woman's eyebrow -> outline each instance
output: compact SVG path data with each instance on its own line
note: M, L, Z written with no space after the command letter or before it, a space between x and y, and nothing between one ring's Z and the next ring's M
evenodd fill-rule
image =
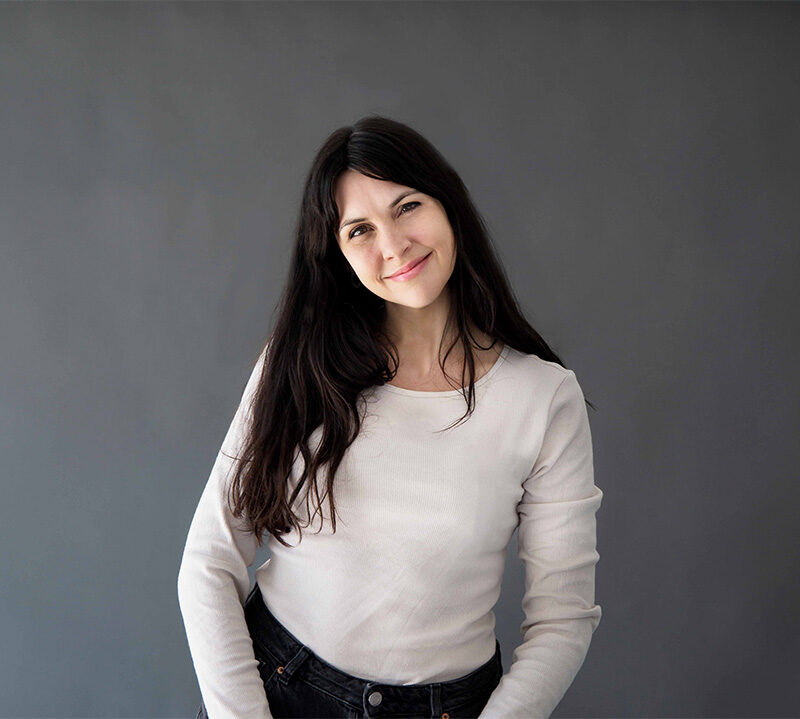
M407 190L402 193L389 205L387 209L391 209L395 206L404 198L409 195L418 192L415 190ZM350 219L344 222L339 229L339 233L346 226L357 222L361 222L366 220L368 218L357 218L353 219Z

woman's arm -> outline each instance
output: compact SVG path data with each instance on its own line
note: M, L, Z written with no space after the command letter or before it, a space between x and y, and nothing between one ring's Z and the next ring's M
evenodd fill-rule
M178 575L178 598L196 675L209 719L272 719L242 605L249 593L250 583L247 568L254 562L257 546L255 536L245 530L241 522L233 517L225 501L225 494L250 416L250 404L257 386L266 351L266 346L255 364L196 509L188 534Z
M592 635L601 619L601 607L594 603L595 565L599 558L596 548L596 514L604 493L594 485L591 433L583 394L574 372L569 370L555 392L548 411L547 427L541 450L530 474L523 483L524 493L518 507L519 522L518 537L519 557L524 561L526 578L522 603L525 619L521 626L523 641L514 652L510 669L503 677L480 715L480 719L545 719L549 717L573 681L586 656Z

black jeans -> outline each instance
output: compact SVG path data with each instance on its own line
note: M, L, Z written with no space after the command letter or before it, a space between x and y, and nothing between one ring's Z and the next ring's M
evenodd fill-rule
M265 606L257 582L246 599L244 611L271 713L275 719L293 718L312 719L366 719L370 717L402 717L406 719L476 719L498 684L503 673L500 646L496 640L496 654L487 662L470 673L450 681L422 684L400 685L372 681L343 672L316 655L285 628ZM209 719L202 701L196 719Z

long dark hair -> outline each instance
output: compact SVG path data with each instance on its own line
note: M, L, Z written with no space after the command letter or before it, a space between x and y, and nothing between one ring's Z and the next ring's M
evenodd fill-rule
M260 545L265 531L287 546L281 535L295 528L302 535L299 517L292 511L296 497L306 484L306 506L313 486L319 512L322 505L316 478L319 468L327 468L326 492L329 498L333 532L336 528L333 479L345 452L360 431L362 418L357 401L362 390L392 380L398 368L397 349L384 330L385 302L357 281L337 242L338 210L333 189L337 178L349 168L370 177L411 187L441 201L455 236L456 263L448 283L451 302L445 334L455 338L440 361L442 369L451 351L460 343L464 353L461 385L467 408L459 422L469 417L474 409L474 360L472 344L480 347L470 331L473 326L493 339L490 349L499 340L515 349L564 366L560 359L523 316L489 238L488 230L459 175L427 139L405 124L373 114L334 131L320 147L306 177L287 280L277 308L275 326L264 349L260 377L248 408L251 414L227 499L234 517L244 516ZM289 481L298 449L303 459L303 471L289 497ZM312 449L309 440L318 427L319 443Z

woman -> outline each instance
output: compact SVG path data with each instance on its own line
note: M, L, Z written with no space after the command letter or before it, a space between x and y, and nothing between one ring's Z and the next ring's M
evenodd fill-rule
M257 360L191 523L178 578L179 601L203 701L197 716L213 719L262 719L270 717L478 717L494 719L548 717L580 669L602 610L594 601L596 522L603 492L594 485L591 436L584 396L576 378L521 315L485 227L458 175L431 144L409 127L374 115L333 133L318 151L306 181L289 275L273 332ZM522 639L504 676L492 609L499 596L507 546L515 528L526 575ZM247 571L266 533L270 552L251 589Z

